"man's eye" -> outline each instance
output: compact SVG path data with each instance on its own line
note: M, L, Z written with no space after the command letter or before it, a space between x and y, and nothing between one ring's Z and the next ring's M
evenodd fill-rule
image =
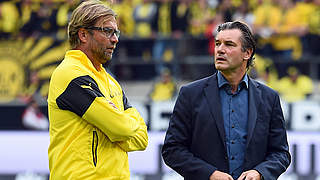
M113 30L111 29L106 29L104 32L108 35L112 34L113 32Z
M235 44L233 43L226 43L227 46L235 46Z

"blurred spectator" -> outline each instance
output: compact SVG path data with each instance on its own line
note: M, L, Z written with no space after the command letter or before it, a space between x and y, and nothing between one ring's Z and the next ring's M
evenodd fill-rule
M259 0L259 6L254 12L255 19L254 24L254 30L257 34L259 38L258 41L258 47L257 52L264 56L277 56L281 58L288 59L292 58L297 59L301 57L301 43L299 37L295 31L294 33L295 28L300 27L296 22L296 17L294 13L297 11L292 10L294 7L292 0L264 0L266 1Z
M189 6L191 1L189 0L173 0L171 8L172 27L172 33L173 37L177 39L181 38L186 34L188 26L189 26L190 15L190 11Z
M311 78L307 76L300 74L299 70L297 68L293 67L289 67L287 71L288 75L280 79L279 83L278 84L278 90L282 98L287 102L295 102L299 101L304 100L312 94L313 90L313 84Z
M113 8L117 14L118 14L117 19L119 26L120 31L121 29L121 36L124 37L134 37L135 33L135 25L136 27L134 16L134 11L135 7L139 4L132 0L117 0L113 6Z
M125 72L129 72L136 63L143 68L153 66L153 63L148 63L153 57L156 65L156 72L144 69L145 72L150 71L152 75L159 75L163 68L169 68L175 78L179 80L181 74L187 66L185 62L187 56L211 56L214 49L214 36L215 24L220 21L241 20L249 24L253 23L253 29L257 36L258 48L256 52L264 57L272 58L275 62L302 58L308 61L315 55L320 55L320 48L317 44L320 40L320 0L193 0L119 0L115 1L103 1L112 5L118 15L119 25L122 35L118 50L113 55L120 60L116 67L125 66ZM15 34L19 33L26 37L51 36L50 41L60 42L66 40L66 29L67 21L74 6L83 0L43 0L39 1L29 0L18 0L12 1L6 0L0 2L0 38L10 38L15 39ZM280 73L285 73L288 62L282 62L277 65ZM133 61L128 67L129 57L134 57L145 62L141 62ZM48 49L41 45L44 52ZM32 44L25 43L27 47ZM46 41L42 38L41 42Z
M22 124L27 128L38 130L48 130L49 126L49 122L47 117L42 113L37 102L33 99L31 99L22 115Z
M215 16L210 20L206 27L205 31L205 35L208 40L208 51L210 55L213 55L214 53L215 45L215 41L216 29L218 25L223 23L224 22L223 18L223 14L219 12L217 12Z
M174 96L175 98L176 92L176 83L171 75L171 73L169 69L164 69L161 74L158 80L156 81L150 94L150 97L151 101L165 101L172 100Z
M208 1L204 0L200 0L198 1L191 1L190 6L190 20L189 24L188 33L192 35L193 37L202 36L204 33L208 20L213 18L216 11L216 4L212 4L215 6L209 6Z
M310 6L309 9L312 9L307 19L308 24L308 28L309 32L304 38L303 45L304 49L302 50L308 55L315 55L319 56L320 54L320 47L318 44L320 41L320 0L313 0L313 4L310 4L311 8Z
M32 12L36 9L38 9L39 3L36 3L31 0L21 0L21 3L18 3L17 6L19 10L21 20L20 21L20 28L24 26L30 19Z
M251 27L252 27L254 20L254 16L250 8L248 0L244 0L240 5L240 6L235 9L235 11L232 16L232 21L240 21L244 22L250 26Z
M142 0L141 4L138 4L135 8L133 12L133 16L135 23L135 35L139 37L148 38L150 38L153 34L154 33L152 27L156 20L157 7L155 3L153 1L149 0Z
M31 37L37 38L40 36L47 35L51 35L51 36L55 35L58 29L57 20L57 4L52 2L52 0L43 0L37 10L33 11L32 11L30 19L21 29L21 32L24 37L28 37L33 36Z
M218 9L223 15L223 16L225 22L229 22L232 21L232 17L235 12L235 8L232 3L232 0L222 0L218 7Z
M223 14L219 12L217 12L217 13L209 22L206 27L205 33L204 33L206 38L208 39L208 51L210 55L213 55L214 52L215 42L216 29L218 25L223 23Z
M19 18L19 14L18 10L14 1L3 1L1 2L0 3L0 39L8 39L10 36L11 35L18 32L19 24L18 22Z
M154 26L153 26L156 32L156 38L153 47L152 52L152 56L153 58L156 62L156 75L160 75L164 68L166 68L166 63L167 65L171 64L172 66L172 72L178 73L178 66L176 57L177 41L176 39L173 39L172 32L172 4L173 0L160 0L156 3L157 5L156 22Z
M301 17L303 16L295 3L291 0L276 0L277 4L282 11L281 14L280 21L276 29L276 34L272 38L271 42L273 47L275 50L276 55L289 59L293 58L294 59L300 59L302 54L302 48L301 37L306 34L307 27L305 21Z
M276 67L275 67L272 59L255 54L255 65L251 68L249 72L250 76L254 78L258 81L272 88L273 89L277 90L278 86L278 81L279 83L278 77L278 73Z
M62 2L64 3L59 4L59 7L57 8L56 23L58 27L58 29L56 33L56 37L60 40L64 40L67 39L67 30L68 20L70 19L72 11L79 2L79 0L66 0Z
M41 83L37 72L35 71L31 71L33 72L30 72L28 80L25 86L26 88L22 90L21 94L19 96L20 100L24 103L28 104L32 99L38 102L40 102L44 101L44 97L48 96L47 95L47 91L46 90L46 94L42 94L41 91Z

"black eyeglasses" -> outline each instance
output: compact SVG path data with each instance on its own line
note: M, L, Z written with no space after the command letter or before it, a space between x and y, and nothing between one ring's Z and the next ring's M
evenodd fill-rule
M115 34L118 39L119 39L120 35L120 31L118 30L113 29L108 27L98 27L92 26L94 27L88 27L85 29L98 30L104 32L107 37L110 38Z

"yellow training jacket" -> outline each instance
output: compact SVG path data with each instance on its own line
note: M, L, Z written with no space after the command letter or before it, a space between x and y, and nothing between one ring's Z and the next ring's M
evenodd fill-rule
M50 175L50 180L97 180L101 179L108 180L129 180L130 176L127 151L145 150L148 143L147 128L143 119L135 108L131 107L126 97L117 81L101 67L102 71L97 71L91 62L83 52L79 50L71 50L66 53L65 58L52 74L49 90L48 103L50 126L50 145L48 150ZM110 104L111 101L116 107Z

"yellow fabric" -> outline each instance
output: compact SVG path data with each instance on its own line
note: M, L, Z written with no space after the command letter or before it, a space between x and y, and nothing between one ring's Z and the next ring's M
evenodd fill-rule
M292 58L295 60L301 58L302 54L302 45L299 37L295 35L290 35L280 34L282 35L274 36L270 39L273 48L276 50L282 51L287 50L292 50Z
M302 75L300 75L297 79L295 83L288 77L285 77L281 78L278 84L279 87L278 90L281 96L285 101L290 102L294 102L298 101L303 100L305 99L307 94L311 94L313 90L313 86L312 81L309 77Z
M154 12L156 9L156 7L154 3L152 2L144 2L142 3L137 5L137 6L134 11L135 11L134 15L136 19L135 26L136 24L135 31L135 35L139 37L147 38L151 36L152 34L152 24L151 19L153 19L154 13Z
M265 3L257 9L254 13L255 17L256 15L255 25L259 27L260 26L270 27L276 34L271 36L270 38L264 39L264 43L269 42L275 50L281 51L292 50L292 59L299 59L302 55L302 46L299 36L291 34L292 29L299 27L303 27L302 23L297 21L298 15L296 8L285 10L287 11L282 11L281 8L270 3Z
M142 37L146 37L144 38L150 37L152 33L152 29L149 23L145 22L139 22L141 23L137 23L136 30L136 32L137 36Z
M181 18L181 17L185 16L186 13L188 9L187 5L183 3L180 3L177 8L177 16Z
M22 3L22 10L21 8L22 13L21 11L22 14L20 18L21 18L21 23L20 25L21 27L29 21L32 13L34 9L38 9L34 6L37 6L36 3L31 4L33 5L23 5Z
M262 74L266 69L267 67L271 67L269 66L273 63L271 59L267 58L265 58L257 54L256 53L254 63L254 67L256 70L258 74Z
M171 21L170 19L171 15L170 11L171 3L165 2L166 3L162 3L159 9L158 25L159 33L164 36L169 36L171 33Z
M297 19L295 19L297 22L305 26L309 25L308 24L308 22L313 12L315 12L315 10L317 6L312 3L301 2L297 2L295 8L293 9L294 11L297 15Z
M9 2L4 2L0 4L1 15L0 18L0 23L1 31L8 33L13 33L17 31L19 23L18 22L19 15L18 10L13 2L7 1Z
M153 101L162 101L171 100L172 96L173 97L175 90L176 87L174 83L172 82L165 83L159 82L160 83L156 83L153 92L151 93L151 97Z
M254 67L257 73L258 73L258 77L263 80L265 84L275 90L279 90L277 89L278 81L278 74L273 64L273 63L272 59L266 58L256 54L255 57L254 63ZM251 68L250 71L249 73L251 73ZM268 73L267 71L268 68Z
M50 145L48 151L50 175L50 180L79 179L94 180L98 179L113 180L129 180L130 176L127 151L144 150L148 144L147 128L141 116L135 108L130 108L124 110L122 90L118 82L107 73L101 65L101 71L97 71L84 53L78 50L71 50L66 53L65 58L53 73L50 83L49 88L48 104L50 127L49 131L50 135ZM68 110L63 110L58 107L56 100L65 90L70 82L75 78L87 75L94 79L104 97L96 97L82 117ZM117 108L117 109L108 103L111 101ZM96 167L94 164L95 157L97 160ZM92 149L97 148L96 154ZM92 138L95 137L99 139Z
M68 15L70 8L69 4L65 3L66 4L61 5L58 10L57 15L57 24L60 26L67 26L68 20Z
M254 24L256 26L265 26L269 27L273 29L276 29L281 21L281 9L278 7L270 3L266 2L265 2L257 8L254 12L255 19Z
M203 8L202 6L201 8L199 3L195 1L192 1L189 7L190 9L190 14L191 22L189 27L188 30L191 35L196 36L202 35L205 31L205 29L207 24L207 20L208 16L210 18L214 17L215 13L214 9L211 9L208 7Z
M320 35L320 7L318 6L316 7L314 7L314 11L310 14L308 21L308 24L309 30L311 34L315 34ZM316 6L315 4L314 6Z
M133 36L134 34L135 26L135 22L132 15L133 14L134 2L126 0L125 0L119 4L117 4L113 6L113 10L117 13L118 16L117 17L119 23L119 28L121 31L121 33L127 36Z

